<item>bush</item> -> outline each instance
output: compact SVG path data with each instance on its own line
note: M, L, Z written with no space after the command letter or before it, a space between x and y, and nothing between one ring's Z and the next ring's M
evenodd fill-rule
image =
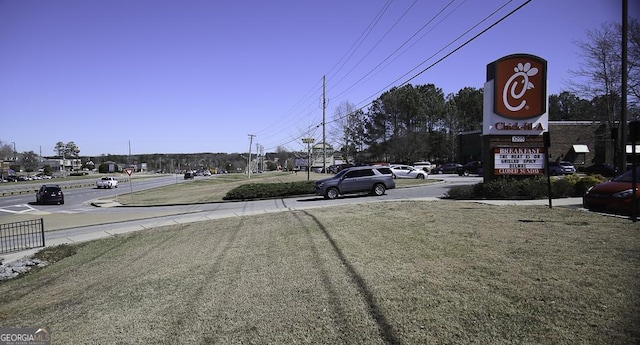
M278 197L313 194L315 185L315 181L298 181L300 182L280 183L252 183L239 186L229 191L223 198L225 200L247 200L263 198Z
M548 197L547 190L547 178L543 176L538 177L526 178L502 178L470 186L457 186L452 188L445 194L445 198L456 199L540 199ZM552 178L551 183L551 198L576 197L582 196L592 186L602 182L606 179L601 176L597 175L582 177L575 174L559 178Z
M523 198L530 199L538 199L548 197L548 188L547 181L546 177L533 177L535 178L530 178L519 180L519 192L518 196Z
M51 247L46 247L33 255L33 257L44 261L50 264L57 262L67 257L72 256L76 254L76 247L68 244L62 244L57 246Z
M591 175L584 177L580 178L574 185L574 196L580 196L584 195L589 188L595 185L607 180L606 178L600 175Z
M519 196L520 192L520 187L518 182L511 179L501 178L499 179L493 180L483 184L482 192L481 197L485 198L496 199L507 199Z
M575 184L576 181L566 178L561 179L555 178L552 181L551 196L554 198L565 197L572 196L574 192Z
M444 195L444 197L450 199L461 200L478 199L479 192L476 190L481 188L481 184L477 184L475 185L471 185L455 186L449 189Z

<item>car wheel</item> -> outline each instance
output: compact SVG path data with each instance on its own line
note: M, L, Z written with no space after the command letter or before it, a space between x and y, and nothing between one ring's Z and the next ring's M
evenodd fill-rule
M397 177L395 173L393 173L392 176L393 179L396 179Z
M465 170L463 173L463 176L469 176L469 171Z
M373 189L373 194L377 196L380 196L384 194L386 190L385 186L382 184L376 184Z
M339 193L338 189L334 187L332 187L326 190L325 197L327 199L334 199L338 197Z
M425 175L423 174L419 174L415 177L418 179L425 179Z
M60 205L65 205L63 204L65 203L63 199L61 202L60 200Z
M550 175L555 176L559 175L558 174L558 172L556 171L552 171L551 170Z

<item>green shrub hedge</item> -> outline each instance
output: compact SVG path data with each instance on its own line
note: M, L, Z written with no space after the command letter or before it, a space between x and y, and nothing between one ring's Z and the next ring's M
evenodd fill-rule
M300 182L280 183L250 183L239 186L229 191L223 198L225 200L247 200L264 198L279 197L298 195L306 195L314 193L315 181L298 181Z
M535 177L531 178L501 178L484 183L467 186L456 186L452 188L445 194L445 198L454 199L540 199L548 197L547 192L547 181L546 177ZM576 197L581 197L592 186L605 181L605 178L599 175L595 175L583 177L575 174L559 178L551 178L551 198Z

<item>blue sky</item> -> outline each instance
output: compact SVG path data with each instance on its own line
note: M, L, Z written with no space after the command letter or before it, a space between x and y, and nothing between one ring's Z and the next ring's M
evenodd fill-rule
M441 62L419 73L519 6L527 0L393 0L254 1L167 0L0 0L0 142L16 144L16 150L52 155L56 142L76 142L84 157L106 154L149 153L248 152L250 134L254 134L252 152L258 144L271 153L280 145L288 150L305 150L301 137L322 139L322 78L326 74L327 122L333 118L337 107L347 101L361 108L387 90L408 81L415 85L432 83L449 95L467 86L481 88L485 81L486 65L503 56L518 53L536 54L548 61L549 94L565 91L570 69L577 69L580 59L575 41L586 40L586 31L596 29L606 21L620 22L622 0L534 0ZM629 0L629 14L638 19L639 1Z

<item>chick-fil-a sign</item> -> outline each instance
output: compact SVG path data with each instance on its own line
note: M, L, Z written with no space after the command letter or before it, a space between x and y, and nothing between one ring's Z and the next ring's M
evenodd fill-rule
M519 132L519 134L539 134L548 129L547 70L547 64L544 59L530 54L515 54L498 59L487 66L487 81L485 88L483 127L483 134L502 134L509 135Z

